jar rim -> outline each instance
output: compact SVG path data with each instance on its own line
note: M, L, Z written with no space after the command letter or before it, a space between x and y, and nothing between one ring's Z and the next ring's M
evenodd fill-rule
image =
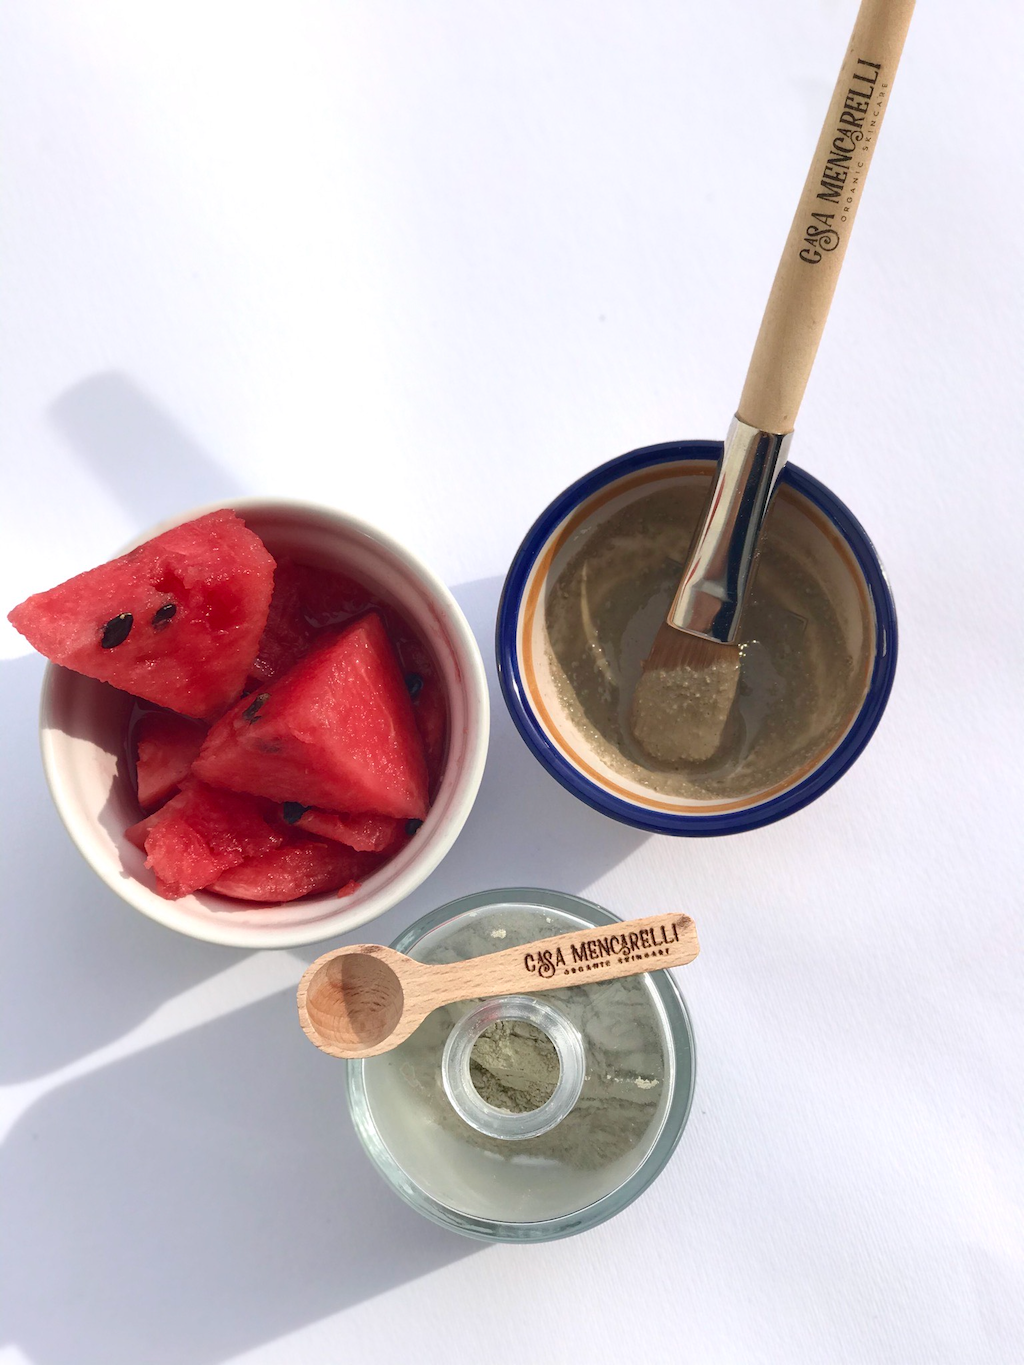
M573 1110L582 1089L586 1071L586 1060L582 1037L576 1025L550 1003L525 995L510 995L491 998L463 1016L450 1031L441 1058L441 1083L452 1107L467 1124L488 1137L514 1142L543 1135L558 1125ZM494 1107L479 1093L471 1077L470 1064L474 1049L483 1032L503 1019L531 1024L551 1043L558 1061L558 1076L550 1095L535 1109L515 1112Z

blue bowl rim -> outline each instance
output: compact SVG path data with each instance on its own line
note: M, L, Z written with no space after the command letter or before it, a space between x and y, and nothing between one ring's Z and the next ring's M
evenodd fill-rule
M718 461L722 452L722 442L689 439L642 447L609 460L573 483L539 515L515 554L504 583L497 614L496 635L497 672L502 695L517 730L540 763L568 791L594 809L621 822L650 832L693 837L716 836L760 828L803 808L832 786L859 757L878 725L891 691L899 649L895 604L880 558L862 525L839 498L815 477L788 463L780 480L801 494L829 520L848 544L864 577L876 620L876 648L870 681L861 708L840 744L813 772L778 796L741 810L700 815L654 811L614 796L575 768L547 737L528 701L522 679L516 645L518 619L525 587L536 558L556 528L585 500L615 480L640 469L683 460Z

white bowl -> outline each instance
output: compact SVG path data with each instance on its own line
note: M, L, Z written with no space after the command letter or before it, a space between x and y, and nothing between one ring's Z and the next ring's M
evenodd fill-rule
M46 671L41 700L41 745L45 772L56 807L78 849L101 879L125 901L165 926L202 940L236 947L279 948L315 942L352 931L395 905L421 884L449 850L471 810L482 776L489 735L489 700L480 651L461 609L441 580L418 559L384 533L354 517L317 505L246 497L214 506L231 506L266 543L271 552L347 573L399 608L437 659L446 691L449 726L448 751L438 791L421 829L404 849L345 899L332 894L292 903L255 908L211 894L197 893L172 901L157 895L153 874L144 867L145 855L126 840L124 830L141 817L129 775L124 736L134 699L112 687L51 664ZM142 534L134 544L214 509L211 505L182 514Z

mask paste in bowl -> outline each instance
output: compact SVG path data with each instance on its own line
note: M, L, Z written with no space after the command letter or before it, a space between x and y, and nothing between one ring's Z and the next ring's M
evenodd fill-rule
M598 809L644 828L678 834L717 834L767 823L811 800L839 777L863 748L884 708L895 662L895 613L878 559L860 525L824 486L792 466L785 470L766 522L758 565L740 628L742 666L737 700L721 749L704 764L657 764L638 748L629 730L629 707L646 653L671 600L710 486L716 444L690 442L648 448L604 466L573 487L542 516L527 538L509 574L499 617L498 650L503 690L514 720L535 753L561 782Z

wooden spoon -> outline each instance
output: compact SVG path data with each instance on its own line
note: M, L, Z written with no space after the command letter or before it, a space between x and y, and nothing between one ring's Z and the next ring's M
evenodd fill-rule
M570 932L519 947L449 964L423 964L386 946L371 944L344 947L321 956L305 971L296 993L301 1027L316 1046L335 1057L357 1059L388 1052L409 1037L430 1012L443 1005L474 998L526 993L600 982L691 962L700 951L694 921L684 914L666 914Z

